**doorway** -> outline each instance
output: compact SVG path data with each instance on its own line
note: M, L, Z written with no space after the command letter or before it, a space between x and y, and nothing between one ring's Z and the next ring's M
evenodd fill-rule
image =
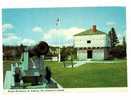
M92 50L87 50L87 58L90 59L92 58Z

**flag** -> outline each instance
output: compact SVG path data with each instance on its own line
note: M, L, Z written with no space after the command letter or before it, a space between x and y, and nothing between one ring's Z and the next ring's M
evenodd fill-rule
M57 27L60 21L59 16L56 20L56 25Z

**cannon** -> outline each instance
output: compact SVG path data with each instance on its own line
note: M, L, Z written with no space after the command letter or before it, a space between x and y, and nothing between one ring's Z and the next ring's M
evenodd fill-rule
M48 53L49 47L47 43L43 41L42 40L39 44L34 47L29 49L29 56L31 57L35 56L40 57L42 55L46 55Z
M40 43L35 46L31 47L26 47L25 49L22 45L21 47L22 53L21 58L19 62L20 63L12 64L11 65L11 70L6 72L4 83L4 88L7 89L20 89L20 88L24 89L41 88L50 88L48 87L57 88L61 88L61 87L55 80L51 78L51 71L49 67L43 63L44 57L48 52L49 51L49 47L47 43L43 41L40 42Z

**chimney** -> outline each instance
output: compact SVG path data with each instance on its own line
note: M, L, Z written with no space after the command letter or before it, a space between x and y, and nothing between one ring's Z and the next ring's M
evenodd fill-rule
M92 30L94 32L96 32L97 31L96 26L97 25L93 25Z

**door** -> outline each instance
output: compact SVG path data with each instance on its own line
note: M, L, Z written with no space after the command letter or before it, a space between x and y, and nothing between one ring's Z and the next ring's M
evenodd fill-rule
M92 58L92 50L88 50L87 53L87 58L90 59Z

